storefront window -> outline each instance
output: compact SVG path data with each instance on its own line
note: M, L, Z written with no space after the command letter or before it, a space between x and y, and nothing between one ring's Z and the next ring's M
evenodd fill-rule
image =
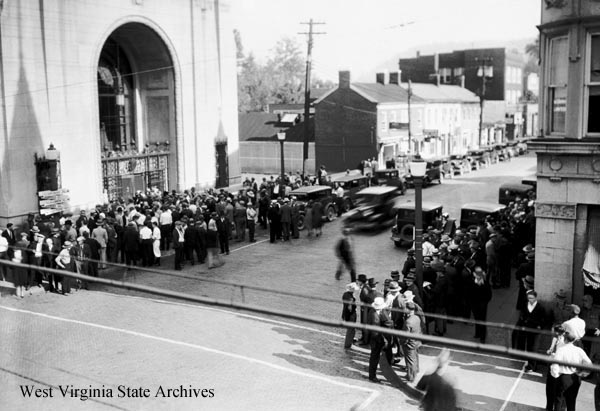
M550 42L550 59L548 86L548 90L550 117L550 131L554 133L565 133L566 110L568 67L568 36L554 38Z
M590 62L588 90L588 101L587 114L588 118L587 125L587 133L600 133L600 35L592 35L591 37L589 58Z

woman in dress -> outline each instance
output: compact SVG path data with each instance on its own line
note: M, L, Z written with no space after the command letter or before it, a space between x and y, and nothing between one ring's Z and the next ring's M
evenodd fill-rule
M152 224L152 246L154 258L153 266L154 265L160 266L161 251L160 250L161 234L160 229L158 225L158 220L153 219Z

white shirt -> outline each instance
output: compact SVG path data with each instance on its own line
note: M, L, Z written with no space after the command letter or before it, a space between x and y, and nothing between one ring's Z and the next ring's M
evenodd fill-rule
M160 218L160 225L171 225L173 221L172 218L171 210L169 209L168 209L161 213Z
M340 185L335 191L336 195L341 198L344 196L344 190Z
M254 221L256 217L257 213L255 209L248 207L246 210L247 221L248 220L252 220Z
M428 241L424 241L422 245L422 255L425 256L432 256L435 249L435 246L429 242Z
M554 357L556 360L574 363L592 365L591 361L585 352L581 348L574 346L571 342L558 348ZM552 364L550 368L551 375L555 378L557 378L562 374L572 374L578 371L573 367L555 364Z
M4 236L0 236L0 252L6 252L8 249L8 241Z
M152 231L149 227L145 226L143 226L140 230L140 234L139 232L140 238L141 240L145 240L152 239Z
M528 312L531 313L533 311L537 304L537 300L532 303L529 303L528 301L527 308Z
M576 316L567 321L563 322L563 328L564 326L566 333L567 331L571 335L577 340L581 339L585 334L585 321L580 318Z

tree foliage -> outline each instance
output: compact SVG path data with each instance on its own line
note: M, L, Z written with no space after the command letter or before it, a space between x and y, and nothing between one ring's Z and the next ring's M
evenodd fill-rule
M267 111L269 104L303 103L304 99L305 67L304 55L298 42L292 38L286 37L279 40L271 51L265 64L260 64L251 52L247 54L244 51L240 33L236 30L234 34L237 49L238 75L238 111L242 112L257 111ZM330 85L315 78L314 84L318 82Z

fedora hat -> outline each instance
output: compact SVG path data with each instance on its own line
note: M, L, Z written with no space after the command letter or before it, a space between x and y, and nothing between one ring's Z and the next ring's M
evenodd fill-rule
M40 232L40 228L39 230L38 226L34 226L31 228L31 232L34 233L38 233Z
M363 283L366 283L367 281L367 276L364 274L359 274L357 280Z
M523 252L527 254L531 253L530 252L534 251L534 246L533 248L532 244L526 244L522 249Z
M403 293L403 294L407 301L412 302L414 298L414 295L412 291L410 290L408 290Z
M374 279L376 278L370 278L369 277L368 282L369 287L374 287L379 283Z
M534 285L534 281L535 281L534 277L530 275L526 275L523 279L523 282L525 286L530 288L533 289Z
M450 236L447 234L443 234L441 238L441 242L450 242L452 240Z
M351 292L353 292L359 289L358 285L354 282L353 282L346 285L346 291Z
M376 297L374 300L373 304L372 302L372 307L377 310L382 309L386 307L385 301L383 297Z
M399 291L400 291L400 287L397 281L392 281L389 286L388 291L392 292Z

